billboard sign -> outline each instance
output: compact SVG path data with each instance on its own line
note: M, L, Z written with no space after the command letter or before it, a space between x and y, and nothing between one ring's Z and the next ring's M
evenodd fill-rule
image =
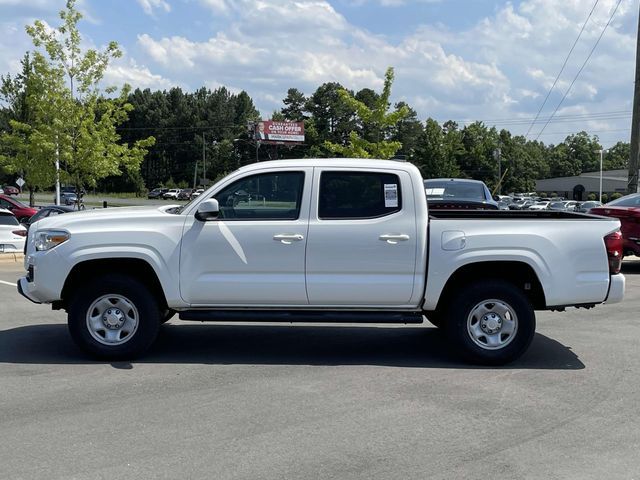
M255 139L259 141L270 142L286 142L301 143L305 141L304 122L290 122L268 121L260 121L256 124L255 131Z

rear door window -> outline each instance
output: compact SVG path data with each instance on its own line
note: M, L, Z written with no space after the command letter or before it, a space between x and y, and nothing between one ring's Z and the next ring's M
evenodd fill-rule
M12 215L0 214L0 225L10 225L12 226L19 225L19 223L16 218L16 217Z
M363 219L376 218L392 214L402 209L402 200L400 180L397 175L386 173L362 172L326 171L321 174L320 182L318 215L320 219Z

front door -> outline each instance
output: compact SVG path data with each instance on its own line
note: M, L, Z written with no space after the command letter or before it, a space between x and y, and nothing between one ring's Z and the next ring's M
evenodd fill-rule
M212 196L220 203L219 219L203 222L190 215L186 222L180 254L180 286L183 299L194 306L250 305L255 306L308 305L305 284L305 254L312 175L312 168L271 170L267 173L255 173L232 181Z
M417 240L414 195L409 174L399 170L394 173L387 171L375 172L352 169L316 169L314 176L314 206L310 216L309 235L307 246L307 287L310 304L320 306L396 306L409 304L413 291L415 279Z

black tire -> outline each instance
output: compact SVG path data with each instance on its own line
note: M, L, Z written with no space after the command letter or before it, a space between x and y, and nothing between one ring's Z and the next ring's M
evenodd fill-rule
M511 283L499 280L489 280L471 284L461 290L451 298L445 329L449 339L465 359L473 363L485 365L503 365L518 359L528 348L534 336L536 324L533 307L524 293Z
M109 360L128 360L142 355L154 342L158 333L162 315L157 300L143 283L134 278L119 274L107 274L94 279L78 290L71 302L68 314L68 327L74 341L84 351L97 358ZM134 319L134 330L129 334L126 324L120 330L114 326L117 335L122 336L110 344L104 344L110 340L106 336L111 333L108 328L96 329L89 326L89 309L98 319L107 318L101 314L101 307L91 308L95 302L106 297L106 301L113 304L114 318ZM124 307L114 301L124 299Z
M442 328L445 322L444 319L447 317L441 313L443 312L436 311L432 311L430 312L426 312L424 313L428 321L433 325L438 328Z
M164 324L170 320L175 316L176 312L176 311L171 309L167 309L163 314L160 321L160 324Z

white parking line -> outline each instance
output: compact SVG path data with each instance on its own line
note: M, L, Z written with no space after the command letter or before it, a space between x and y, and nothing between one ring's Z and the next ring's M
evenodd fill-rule
M17 287L17 284L15 283L8 282L0 280L0 284L9 285L7 286Z

